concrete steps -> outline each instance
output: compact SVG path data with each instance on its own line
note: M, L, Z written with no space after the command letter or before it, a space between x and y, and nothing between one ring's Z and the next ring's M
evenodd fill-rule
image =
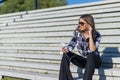
M78 21L79 17L83 14L91 14L94 16L96 27L97 30L101 33L102 37L101 43L99 47L100 56L101 56L103 64L100 68L95 70L95 73L93 77L94 80L120 80L120 59L119 61L120 53L120 7L120 0L104 0L106 1L95 2L91 3L81 4L70 6L66 6L47 9L28 11L17 13L2 15L0 15L0 75L2 76L6 76L15 77L34 80L58 80L58 76L59 72L60 62L62 55L59 54L61 49L61 43L63 43L68 44L69 40L70 40L74 30L78 25ZM82 80L83 72L84 74L84 69L81 69L77 67L71 63L71 70L74 77L78 80ZM77 53L77 50L76 49L73 51Z

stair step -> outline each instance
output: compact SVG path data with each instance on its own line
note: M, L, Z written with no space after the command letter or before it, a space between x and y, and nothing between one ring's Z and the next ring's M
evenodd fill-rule
M56 76L56 75L42 74L38 73L34 73L30 72L32 73L28 72L18 71L10 70L0 69L0 74L4 75L5 76L9 76L21 78L33 80L56 80L59 78L57 77Z

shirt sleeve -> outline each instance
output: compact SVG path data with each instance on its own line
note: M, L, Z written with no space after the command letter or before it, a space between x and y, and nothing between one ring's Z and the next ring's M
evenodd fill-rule
M101 36L99 32L96 36L95 41L96 48L98 49L101 39Z
M68 50L71 51L73 50L77 43L77 37L78 33L76 32L75 31L72 37L72 38L67 46Z

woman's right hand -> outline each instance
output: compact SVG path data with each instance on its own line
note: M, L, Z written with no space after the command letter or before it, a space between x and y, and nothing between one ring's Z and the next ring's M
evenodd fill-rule
M63 54L64 53L70 52L69 51L67 47L63 47L62 50Z

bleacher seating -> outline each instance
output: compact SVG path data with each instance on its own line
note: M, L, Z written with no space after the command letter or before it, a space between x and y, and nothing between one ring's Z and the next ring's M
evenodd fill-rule
M61 49L61 43L68 43L73 33L73 30L77 27L79 18L82 14L92 14L95 20L96 25L96 29L102 34L102 39L99 50L103 63L99 70L95 69L94 80L120 80L120 26L120 0L106 0L104 1L95 2L66 6L58 7L45 9L21 12L2 15L0 15L0 76L6 76L15 77L33 80L58 80L58 75L60 64L60 62L62 55L59 54ZM77 67L72 64L71 65L71 70L73 75L77 80L81 80L84 70Z

